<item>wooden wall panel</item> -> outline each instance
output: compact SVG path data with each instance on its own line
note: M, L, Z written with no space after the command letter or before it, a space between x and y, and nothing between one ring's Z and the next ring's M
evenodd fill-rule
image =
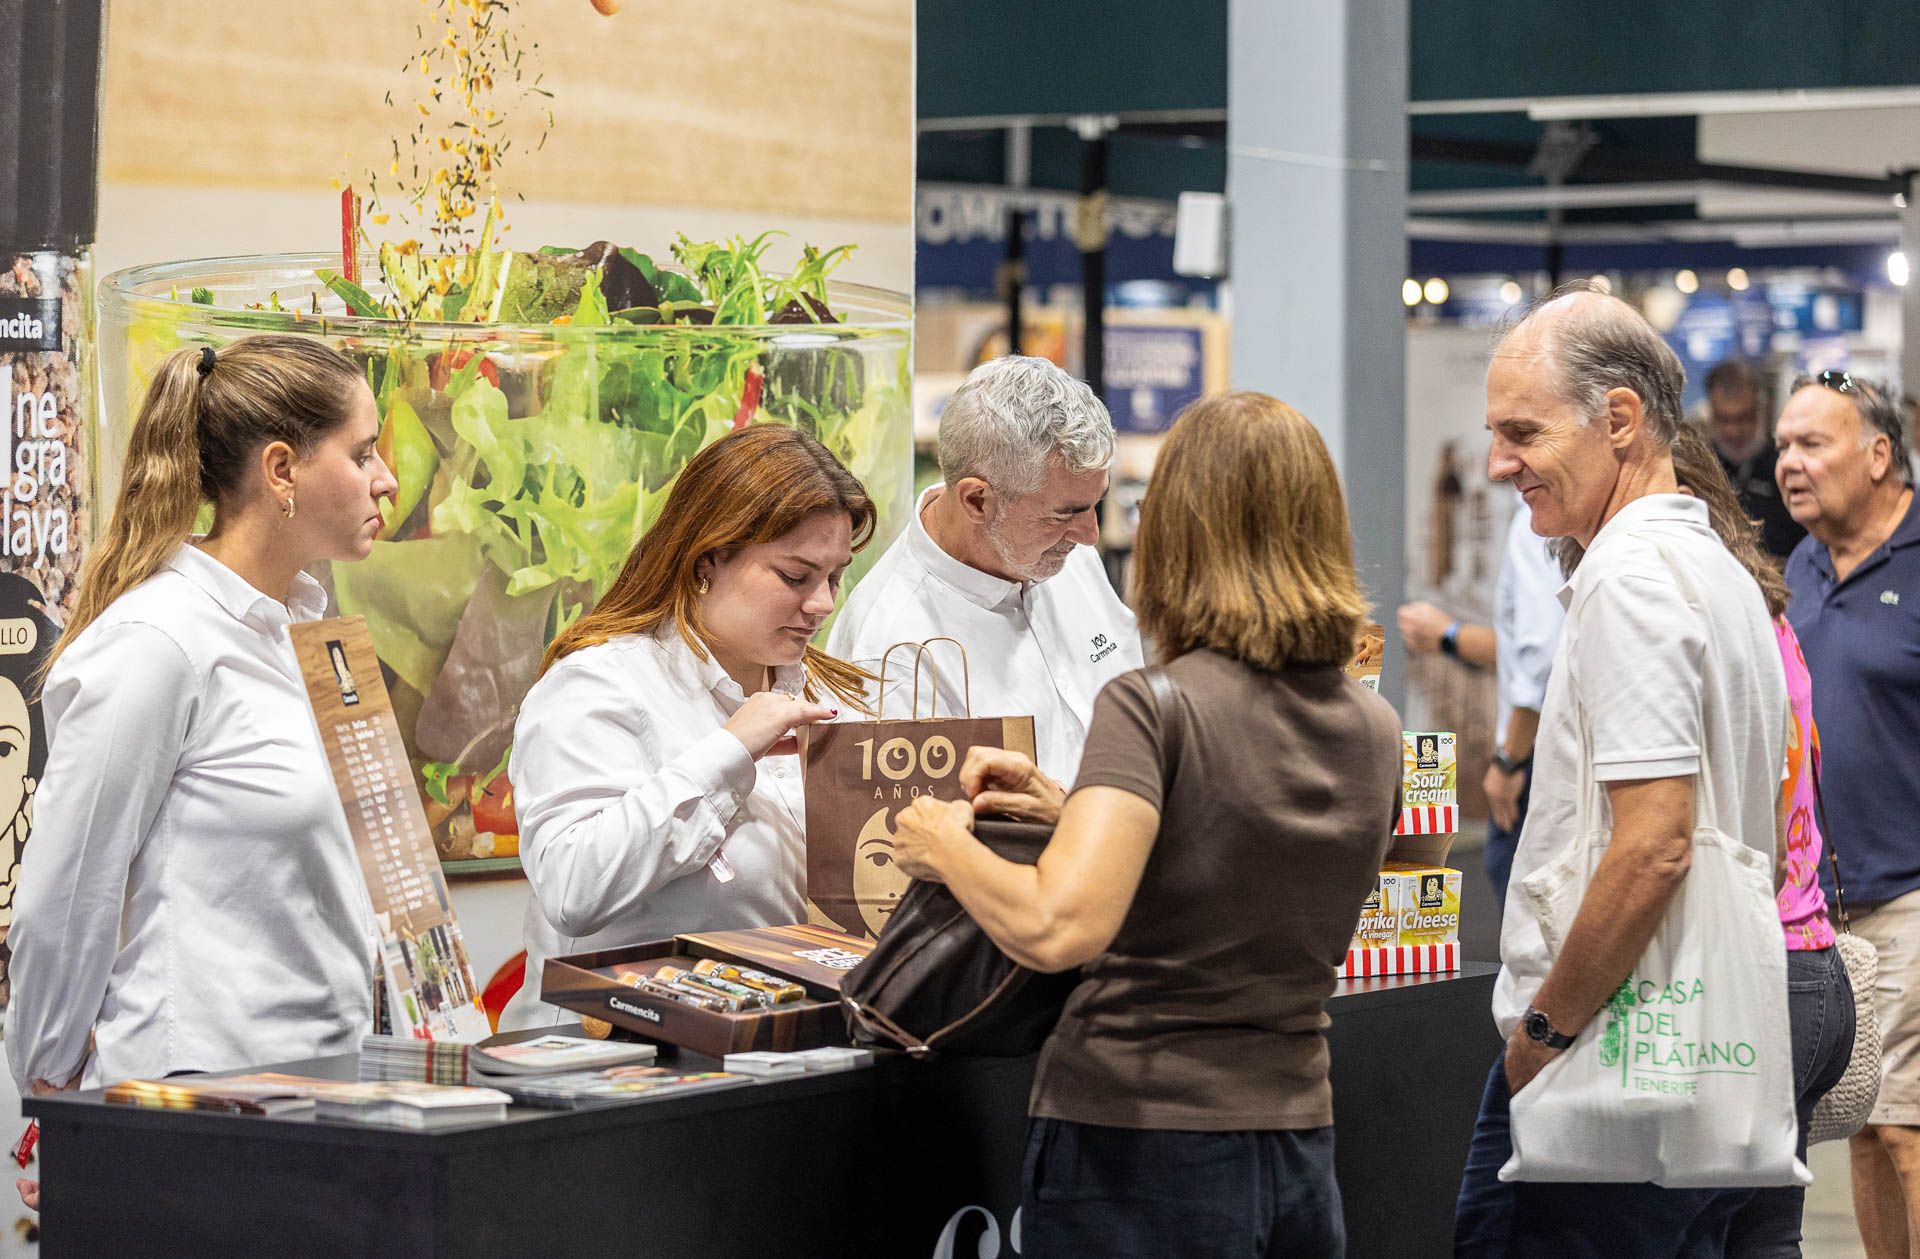
M501 184L532 199L681 206L905 223L912 217L914 0L629 0L614 18L599 17L585 0L518 0L512 20L535 41L558 120L542 151L534 153L536 100L528 103ZM417 0L112 0L103 128L103 176L107 181L303 189L325 198L332 178L384 158L394 129L409 127L408 113L382 103L389 88L403 108L411 87L402 66L417 43L413 28L430 11Z

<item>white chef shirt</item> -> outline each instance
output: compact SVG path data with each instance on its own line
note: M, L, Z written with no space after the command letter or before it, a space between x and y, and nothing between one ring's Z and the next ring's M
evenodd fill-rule
M909 526L854 589L829 634L827 652L878 674L883 653L894 644L948 635L964 645L970 665L971 715L986 717L1032 715L1038 764L1049 775L1070 787L1076 776L1096 696L1107 682L1144 664L1135 617L1118 598L1095 551L1075 546L1060 573L1044 582L1011 582L974 568L950 556L930 537L920 515L945 486L935 485L924 492ZM924 673L919 715L962 716L967 710L967 688L952 645L936 643L929 653L938 668L937 715L929 675ZM900 651L889 662L886 715L906 717L911 703L913 652Z
M724 726L747 697L711 655L701 662L671 624L652 633L625 636L566 655L541 677L521 703L510 766L521 833L521 858L532 892L525 919L526 981L501 1016L501 1031L572 1021L578 1017L538 999L544 963L550 957L668 939L679 933L803 922L806 918L804 808L798 755L768 755L756 761ZM772 689L798 692L805 683L801 665L776 669ZM735 877L724 882L713 862L722 852Z
M1508 721L1514 708L1541 710L1565 612L1557 595L1565 581L1552 550L1553 542L1532 532L1531 511L1521 499L1511 520L1496 586L1494 608L1498 702L1495 739L1504 746Z
M1588 733L1595 783L1699 776L1704 761L1709 771L1696 782L1696 811L1728 834L1773 859L1779 787L1789 713L1783 665L1759 587L1712 531L1704 501L1679 494L1645 496L1627 504L1602 528L1561 594L1567 613L1542 712L1530 808L1515 856L1501 939L1502 963L1492 1007L1502 1033L1510 1036L1552 964L1530 897L1518 893L1526 877L1559 858L1580 833L1579 764L1582 726ZM1754 945L1781 946L1778 934Z
M370 901L285 627L324 614L326 594L311 577L297 576L287 605L261 592L207 553L188 543L156 575L115 601L61 653L44 687L42 703L50 744L18 886L9 938L13 989L4 1038L11 1071L23 1091L36 1078L62 1083L81 1067L90 1030L98 1045L82 1077L85 1086L188 1070L218 1070L355 1051L372 1026L373 926Z

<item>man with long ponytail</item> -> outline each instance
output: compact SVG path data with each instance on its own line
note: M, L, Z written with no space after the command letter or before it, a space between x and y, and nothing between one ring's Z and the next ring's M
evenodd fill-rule
M364 559L381 525L380 504L397 486L374 449L380 423L375 402L354 362L311 338L264 336L175 352L162 363L138 412L109 526L90 553L75 610L49 661L42 702L50 745L12 911L12 988L5 1038L9 1066L21 1089L37 1092L349 1051L371 1027L372 928L369 903L296 667L286 626L325 614L325 591L305 570L318 562ZM192 536L204 504L214 509L209 533Z

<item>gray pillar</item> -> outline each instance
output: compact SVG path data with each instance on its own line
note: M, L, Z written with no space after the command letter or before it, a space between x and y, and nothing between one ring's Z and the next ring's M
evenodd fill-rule
M1920 397L1920 173L1908 172L1904 207L1899 211L1900 247L1908 266L1908 280L1901 292L1901 313L1900 388L1906 395Z
M1389 627L1385 693L1399 707L1404 697L1406 662L1392 619L1404 590L1404 310L1399 290L1406 273L1408 0L1229 0L1228 193L1231 206L1232 372L1234 387L1268 392L1294 405L1320 428L1343 475L1360 573L1379 620Z

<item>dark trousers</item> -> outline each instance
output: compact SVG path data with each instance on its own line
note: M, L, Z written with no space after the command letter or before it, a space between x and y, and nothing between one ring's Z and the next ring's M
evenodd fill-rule
M1535 1255L1568 1259L1720 1259L1732 1218L1753 1193L1751 1189L1719 1190L1668 1189L1648 1184L1603 1184L1500 1182L1496 1175L1511 1155L1510 1096L1504 1073L1504 1051L1489 1074L1456 1208L1455 1259L1532 1259Z
M1804 1190L1797 1186L1722 1190L1667 1189L1647 1184L1566 1184L1499 1182L1497 1173L1511 1155L1509 1094L1500 1059L1488 1077L1457 1204L1455 1248L1456 1257L1536 1256L1633 1256L1637 1259L1705 1259L1798 1256ZM1850 1055L1853 1036L1853 999L1836 949L1788 954L1790 1027L1803 1158L1807 1121L1817 1100L1838 1080Z
M1025 1162L1021 1226L1023 1259L1213 1259L1343 1259L1345 1231L1333 1163L1333 1129L1202 1132L1121 1129L1040 1118L1032 1120Z
M1797 1108L1800 1131L1798 1154L1805 1160L1807 1127L1816 1104L1841 1078L1852 1052L1855 1029L1855 1012L1850 981L1837 949L1788 952L1789 1006ZM1759 1189L1735 1217L1729 1235L1726 1255L1740 1259L1799 1259L1805 1190L1800 1185Z
M1488 836L1483 855L1483 861L1494 891L1496 919L1503 914L1504 901L1519 837L1524 825L1529 806L1533 767L1530 761L1522 770L1522 787L1517 803L1517 816L1512 830L1502 830L1490 819L1488 823Z

